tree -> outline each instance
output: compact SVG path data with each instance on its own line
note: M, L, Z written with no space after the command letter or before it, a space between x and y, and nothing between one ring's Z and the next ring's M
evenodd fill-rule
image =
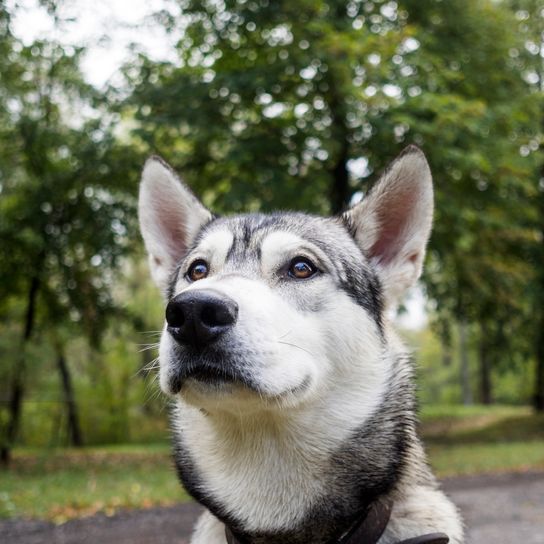
M429 156L436 182L436 218L425 282L430 295L443 315L442 322L478 323L477 341L480 346L480 401L491 402L491 371L499 366L499 359L508 359L508 349L517 346L516 335L522 333L527 310L524 292L527 278L533 276L534 268L524 257L523 250L532 233L523 220L527 182L531 169L530 163L518 151L533 135L531 124L534 109L521 68L511 54L521 42L511 23L513 14L502 5L490 2L437 2L431 0L420 2L403 1L400 5L410 13L410 22L425 31L414 32L420 46L406 67L411 76L398 80L407 93L415 97L400 104L390 116L402 129L406 136L422 143Z
M221 210L285 207L310 209L318 212L339 211L357 188L365 192L370 174L380 170L407 142L422 144L431 164L436 182L436 219L425 282L429 296L436 301L445 323L482 324L477 334L480 345L480 397L491 401L491 374L515 340L504 336L504 319L514 312L524 314L515 321L519 331L527 319L525 284L536 268L524 258L524 249L533 232L521 218L526 201L527 180L532 164L518 150L535 136L531 121L535 112L521 64L511 54L521 43L512 25L513 14L505 4L484 0L439 0L278 2L258 1L197 2L185 0L179 2L183 19L165 11L160 14L167 29L183 28L176 62L154 62L142 55L125 72L135 91L127 102L137 121L136 135L146 146L168 157L210 204Z
M533 118L534 132L531 139L519 151L533 162L533 170L527 190L527 205L526 221L533 234L530 244L527 244L525 256L532 264L536 272L528 286L528 296L531 301L530 306L532 317L529 327L534 331L531 336L534 346L536 367L535 371L534 406L537 411L544 412L544 245L544 36L543 32L544 16L544 7L541 1L534 0L510 0L509 3L515 14L516 30L521 37L521 43L514 53L520 64L525 80L532 90L532 97L535 107L535 114Z
M260 206L265 209L281 207L304 208L320 212L338 211L345 206L354 190L350 182L349 161L360 157L364 142L371 137L372 127L366 118L380 115L390 99L381 92L375 98L373 93L394 76L389 61L403 41L401 22L393 13L386 17L379 16L380 2L353 3L320 1L290 2L196 2L180 1L185 23L183 37L178 45L179 62L175 63L156 63L140 54L136 65L126 69L130 84L136 88L126 105L133 107L138 126L134 133L151 148L167 156L215 208L233 211ZM171 29L184 24L180 19L171 17L164 23ZM376 16L381 18L376 24L364 19Z
M3 121L0 131L0 247L9 248L0 261L0 299L4 301L14 298L26 299L18 360L13 361L9 393L8 413L1 437L1 458L6 463L17 435L25 390L27 345L38 325L47 332L56 349L58 366L69 415L70 434L74 443L81 442L74 394L61 328L78 327L88 338L96 346L107 324L107 318L115 310L110 291L112 276L128 247L127 230L133 216L132 186L135 180L134 153L117 142L114 136L114 118L106 112L102 97L84 82L78 67L82 49L64 47L52 41L37 41L30 46L24 46L10 34L8 15L4 15L3 34L10 43L9 55L3 58L3 77L0 84L0 115Z

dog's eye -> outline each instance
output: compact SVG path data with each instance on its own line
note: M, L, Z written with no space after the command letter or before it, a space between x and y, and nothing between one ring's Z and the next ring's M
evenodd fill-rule
M296 279L305 279L309 278L315 274L318 270L316 266L308 259L304 257L295 257L291 262L288 271L289 276Z
M206 262L202 260L197 260L191 264L187 273L187 277L192 281L197 281L203 279L208 276L209 270L208 266Z

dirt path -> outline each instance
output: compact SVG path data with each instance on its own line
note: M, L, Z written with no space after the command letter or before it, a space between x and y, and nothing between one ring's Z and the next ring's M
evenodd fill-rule
M451 479L444 482L444 487L463 512L469 531L468 544L544 544L544 473L517 474L468 477ZM84 519L71 521L59 526L44 522L24 521L0 521L0 543L5 544L187 544L194 520L200 510L196 504L186 504L173 507L127 512L109 518L103 515L99 515Z
M462 511L468 530L467 544L544 544L544 473L527 473L523 474L510 474L495 476L483 476L459 478L444 482L444 488Z

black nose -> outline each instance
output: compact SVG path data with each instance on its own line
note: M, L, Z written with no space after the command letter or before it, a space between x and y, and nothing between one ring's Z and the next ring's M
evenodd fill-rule
M197 289L176 295L168 304L166 308L166 320L168 325L167 330L179 343L199 347L204 347L214 341L232 327L237 320L238 306L234 300L216 291L209 289Z

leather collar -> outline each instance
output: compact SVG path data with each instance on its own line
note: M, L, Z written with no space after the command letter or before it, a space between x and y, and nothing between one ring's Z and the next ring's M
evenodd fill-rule
M333 540L328 544L377 544L385 530L390 518L392 507L391 501L378 501L371 504L369 508L354 522L350 528L337 539ZM397 544L448 544L449 539L444 533L433 533L402 541ZM226 539L228 544L245 544L246 540L235 534L227 525L225 529Z

